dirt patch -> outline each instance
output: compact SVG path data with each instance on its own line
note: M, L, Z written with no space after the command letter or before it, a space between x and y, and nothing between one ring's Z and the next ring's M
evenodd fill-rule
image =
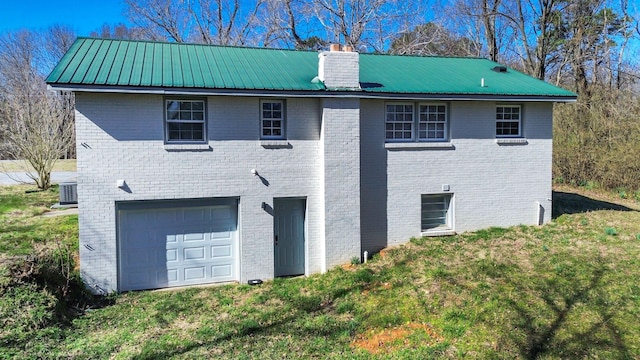
M419 332L423 333L420 337L421 340L419 345L424 346L431 346L443 341L443 337L435 332L432 327L426 324L416 323L408 323L403 325L384 330L376 329L360 335L351 343L351 347L355 349L361 349L373 354L388 353L394 350L411 346L411 336ZM426 343L424 334L430 340Z

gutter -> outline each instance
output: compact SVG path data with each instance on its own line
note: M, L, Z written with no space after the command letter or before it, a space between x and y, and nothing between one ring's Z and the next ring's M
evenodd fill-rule
M54 90L93 93L115 93L138 94L151 94L169 96L183 95L198 96L239 96L309 98L326 98L330 97L343 98L377 99L392 100L423 100L458 101L466 100L487 101L510 101L533 102L576 102L577 96L573 95L541 95L477 94L470 93L444 94L400 93L368 92L366 90L354 91L319 90L251 90L229 89L212 89L172 88L144 87L110 86L80 85L74 84L48 84Z

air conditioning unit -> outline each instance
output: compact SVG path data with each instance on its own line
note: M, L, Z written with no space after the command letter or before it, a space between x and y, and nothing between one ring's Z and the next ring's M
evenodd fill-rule
M77 204L77 182L67 182L65 183L60 183L59 187L60 205Z

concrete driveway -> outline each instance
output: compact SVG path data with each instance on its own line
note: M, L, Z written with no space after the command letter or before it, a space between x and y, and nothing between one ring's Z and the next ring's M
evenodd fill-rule
M23 183L34 183L25 173L15 172L3 173L5 172L0 172L0 185L13 185ZM51 182L54 184L58 184L62 182L73 181L77 179L77 172L51 172Z

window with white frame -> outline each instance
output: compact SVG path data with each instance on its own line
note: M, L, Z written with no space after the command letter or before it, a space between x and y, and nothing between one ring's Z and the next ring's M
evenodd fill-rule
M261 110L261 138L266 139L285 139L284 124L284 101L280 100L264 100L260 102Z
M421 224L422 232L441 230L452 230L452 223L451 204L452 194L434 194L432 195L422 195L421 212Z
M496 137L521 137L521 107L518 105L498 105L496 108Z
M448 136L447 131L447 124L448 118L447 109L447 105L443 103L401 103L387 103L385 111L385 138L387 142L400 141L446 141Z
M444 104L419 104L419 140L435 141L433 140L441 141L446 140L446 118L447 120L446 107Z
M166 142L202 142L206 141L205 103L204 100L183 100L165 99Z
M408 141L413 140L413 133L414 119L413 115L414 109L414 105L410 103L395 103L395 104L386 104L386 116L385 120L386 132L386 140L401 140Z

